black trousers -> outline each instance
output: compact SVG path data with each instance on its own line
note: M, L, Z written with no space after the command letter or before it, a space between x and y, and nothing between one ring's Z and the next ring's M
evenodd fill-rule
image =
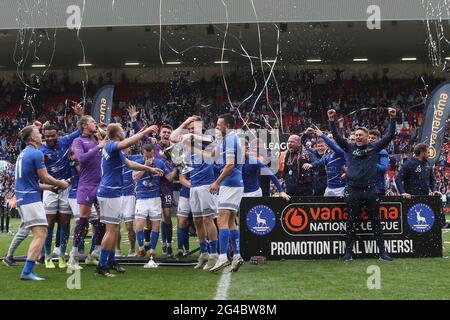
M10 209L4 208L2 205L0 208L0 230L2 233L6 231L7 232L9 232L10 214ZM6 219L6 223L5 225L5 221Z
M379 205L380 200L376 190L375 186L366 187L362 188L358 188L347 186L345 192L348 211L347 229L346 238L346 253L351 253L359 219L361 209L365 207L367 212L369 215L374 233L380 253L385 251L382 227L380 222Z

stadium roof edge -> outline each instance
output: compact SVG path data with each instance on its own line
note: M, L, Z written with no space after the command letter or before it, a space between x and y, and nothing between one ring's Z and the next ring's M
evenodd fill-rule
M81 27L96 27L173 25L210 24L226 23L226 9L228 10L229 23L281 22L285 23L294 22L327 22L350 21L365 21L371 18L379 17L381 21L400 21L423 20L427 18L427 13L421 0L407 0L383 1L377 4L379 10L373 7L373 0L283 0L276 1L268 0L253 0L254 8L251 1L233 0L224 1L227 7L223 5L221 1L201 0L130 1L120 0L85 0L83 9L83 0L62 0L46 2L40 1L27 1L28 7L23 2L14 0L2 0L0 4L0 29L43 28L59 28L79 26L81 21ZM425 0L425 4L432 5L437 4L440 0ZM434 19L441 18L437 16L428 18Z

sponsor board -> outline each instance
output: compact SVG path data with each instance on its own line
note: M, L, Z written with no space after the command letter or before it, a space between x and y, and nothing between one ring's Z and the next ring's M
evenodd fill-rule
M262 197L258 198L243 198L240 209L241 239L241 252L245 259L249 259L252 255L265 255L269 260L286 259L328 259L337 258L344 253L347 215L347 208L342 198L334 197L294 197L288 202L276 197ZM410 199L405 199L401 197L382 197L379 211L380 219L384 234L386 250L394 257L442 257L442 241L441 230L443 219L440 197L414 197ZM379 252L373 234L371 215L363 209L359 215L358 230L353 250L356 257L376 257Z

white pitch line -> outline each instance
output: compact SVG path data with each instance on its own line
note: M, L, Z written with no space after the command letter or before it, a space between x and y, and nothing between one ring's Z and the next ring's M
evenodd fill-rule
M219 281L219 283L217 289L216 295L213 300L227 300L228 296L228 291L230 286L231 280L231 272L229 267L228 267L224 269Z

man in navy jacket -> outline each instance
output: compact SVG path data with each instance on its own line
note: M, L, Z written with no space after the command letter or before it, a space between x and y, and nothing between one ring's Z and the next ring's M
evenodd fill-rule
M436 188L436 183L433 170L433 166L428 162L429 154L429 148L426 144L420 143L414 148L414 157L409 158L401 167L395 181L399 192L403 197L409 198L413 195L429 195L431 190L432 195L436 195L441 196L440 192Z
M356 143L348 143L338 132L334 122L336 111L332 109L328 110L329 126L334 138L345 154L348 166L347 171L347 185L345 194L348 212L346 243L345 253L340 260L347 261L352 259L352 251L354 239L356 232L358 218L363 207L365 207L371 218L373 228L379 250L379 255L380 259L391 261L392 259L386 252L384 244L382 227L380 223L379 206L379 199L376 188L377 174L377 166L379 159L379 153L382 149L387 147L389 143L393 138L395 133L395 127L396 109L389 108L390 121L387 135L380 140L374 143L368 143L369 134L367 129L362 127L358 128L355 132Z

